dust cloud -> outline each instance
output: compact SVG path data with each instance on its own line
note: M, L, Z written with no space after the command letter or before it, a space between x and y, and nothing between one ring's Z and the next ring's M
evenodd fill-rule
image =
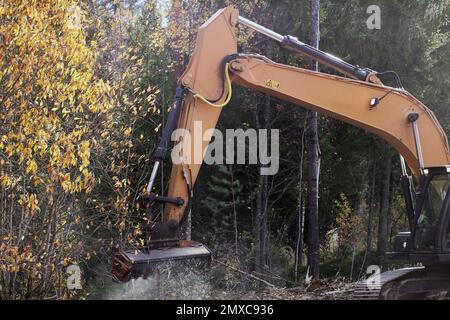
M157 267L159 268L145 279L143 278L132 279L126 283L110 283L97 298L107 300L176 300L180 299L197 300L212 299L212 288L209 275L207 271L199 269L193 266L185 266L181 268L175 268L171 265Z

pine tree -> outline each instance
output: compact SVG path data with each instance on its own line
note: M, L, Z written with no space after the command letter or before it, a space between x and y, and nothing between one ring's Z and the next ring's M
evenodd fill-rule
M236 247L238 241L237 236L237 216L239 211L239 207L245 204L245 200L241 195L243 186L239 180L234 177L233 169L231 166L221 165L217 169L217 174L210 177L207 185L209 191L208 196L202 200L202 205L209 211L210 215L211 236L217 244L233 241ZM229 236L234 233L234 237Z

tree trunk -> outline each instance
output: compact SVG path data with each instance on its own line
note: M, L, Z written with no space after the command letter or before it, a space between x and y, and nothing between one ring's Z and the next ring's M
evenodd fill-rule
M304 227L304 203L302 199L300 205L299 203L298 212L298 233L297 237L295 254L294 271L294 279L296 283L299 280L298 277L298 272L299 266L303 266L303 249Z
M393 154L392 153L390 147L386 145L385 149L385 153L383 159L383 166L382 179L381 186L382 184L381 197L381 207L379 216L378 237L378 247L377 249L379 258L382 258L386 252L388 239L388 214L389 210L390 188L391 167Z
M307 192L307 223L308 231L307 235L308 251L308 259L309 273L312 279L319 279L319 273L320 252L319 241L318 210L318 192L320 165L317 124L317 112L312 111L308 111L307 119L308 135L308 142L307 147L308 151L307 158L308 163ZM317 49L319 46L320 35L319 30L319 14L320 0L311 0L311 14L312 18L311 27L311 45ZM311 69L318 72L318 63L314 60Z
M305 117L301 139L301 152L299 168L299 178L298 187L299 191L298 196L298 223L297 228L298 232L297 237L295 252L294 273L294 278L297 283L298 280L298 270L299 266L303 265L303 250L304 228L305 206L305 202L302 196L303 176L303 172L305 144L305 135L307 126L306 122L307 118Z
M256 227L256 253L255 270L259 273L264 273L267 264L268 254L268 248L267 244L268 234L268 221L267 217L268 205L268 196L269 198L268 189L268 176L259 174L259 180L257 198ZM264 101L261 105L263 108L263 122L259 121L259 111L256 112L256 120L258 129L266 128L266 129L270 130L269 126L271 106L271 98L268 96L263 96Z
M255 268L256 272L261 273L265 270L265 267L267 259L267 206L267 188L268 190L267 176L260 175L259 180L259 188L257 198L257 205L256 228L256 261Z
M236 197L234 189L234 174L233 170L234 170L232 166L230 166L231 180L231 190L233 205L233 218L234 230L234 234L235 240L234 238L235 246L235 253L237 260L239 257L238 236L238 231L237 216L236 201Z
M373 219L376 208L376 189L375 191L376 177L377 162L375 159L372 164L372 173L370 178L369 195L370 200L369 204L367 222L367 233L365 251L363 260L359 274L358 278L361 278L362 274L363 274L367 258L372 248L372 239ZM374 159L374 154L373 157Z
M373 168L371 180L370 193L370 203L368 213L367 235L366 244L366 254L370 252L372 247L372 232L373 218L375 210L375 206L376 192L375 187L376 171L377 163L375 160L373 163Z

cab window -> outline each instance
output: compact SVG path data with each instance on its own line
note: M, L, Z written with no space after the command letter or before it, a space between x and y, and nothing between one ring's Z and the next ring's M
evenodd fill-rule
M416 249L421 250L432 250L436 247L439 231L440 216L449 185L449 175L439 175L432 178L424 196L424 201L421 213L418 219L415 235L415 241ZM450 230L447 230L447 237L450 238L449 232Z
M446 241L445 248L448 250L446 251L450 251L450 217L448 217L448 223L446 235Z

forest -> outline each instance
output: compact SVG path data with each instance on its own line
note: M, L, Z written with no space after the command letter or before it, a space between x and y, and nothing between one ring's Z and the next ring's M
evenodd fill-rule
M140 226L145 219L145 211L140 196L146 187L154 162L152 158L168 116L179 77L187 66L194 47L198 28L219 9L234 5L244 17L284 35L292 35L352 64L380 71L395 70L403 87L432 110L448 136L450 132L450 0L346 0L225 0L1 0L0 5L0 215L0 299L154 299L154 283L139 278L132 288L114 283L111 278L112 257L118 249L139 247L142 243ZM397 232L409 230L400 178L402 173L398 152L379 137L366 131L257 91L233 85L233 99L222 111L217 127L224 132L229 128L279 129L279 169L276 175L261 175L262 164L203 164L193 191L189 237L208 246L214 256L207 278L185 272L172 293L165 289L164 298L209 299L272 298L276 299L333 298L325 292L342 292L366 276L367 267L376 265L385 270L411 265L406 261L392 261L386 258ZM240 27L238 33L238 52L263 55L278 63L335 74L335 70L287 50L257 32ZM155 193L166 194L170 175L170 160L162 166L155 185ZM74 265L81 269L81 282L76 291L67 287L68 267ZM367 21L371 15L367 8L377 4L381 14L381 28L369 29ZM398 79L387 74L382 80L387 86L395 86Z

